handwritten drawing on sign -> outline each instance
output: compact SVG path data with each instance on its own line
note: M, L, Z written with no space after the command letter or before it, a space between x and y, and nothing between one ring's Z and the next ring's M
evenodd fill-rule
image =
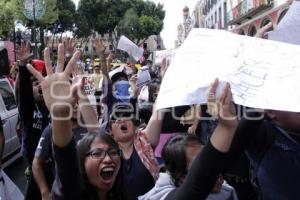
M140 48L130 40L127 37L123 36L122 35L118 43L117 49L118 49L122 50L126 52L131 56L137 61L142 57L144 49Z
M245 101L252 101L256 99L257 93L261 87L263 87L268 76L268 71L270 67L271 67L269 63L266 63L249 59L251 60L244 60L241 65L242 66L238 67L234 74L228 76L231 78L229 78L233 94L235 98L239 98L245 105Z
M300 46L278 42L238 35L228 32L220 30L198 29L193 29L190 33L184 44L178 50L165 76L161 86L157 104L157 109L175 106L202 103L206 101L205 94L211 82L217 77L222 81L227 81L231 83L231 87L235 103L251 107L269 109L292 111L300 112L299 100L300 98L300 90L297 88L300 84ZM180 76L180 81L177 80Z

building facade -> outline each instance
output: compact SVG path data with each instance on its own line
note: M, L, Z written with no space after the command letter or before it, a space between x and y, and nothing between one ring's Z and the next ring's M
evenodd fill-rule
M228 25L230 25L232 31L239 34L243 35L254 36L259 29L270 22L272 22L275 27L284 16L289 8L289 3L285 0L245 0L241 1L233 0L228 0L229 9L228 10Z
M275 27L286 13L289 7L287 0L200 0L197 5L195 9L198 14L199 27L222 29L226 29L239 34L243 35L254 36L258 29L272 21Z
M204 18L203 23L205 28L222 29L227 29L227 20L228 22L227 15L227 0L200 0L199 8L197 8L203 10L201 11L203 15L202 17Z

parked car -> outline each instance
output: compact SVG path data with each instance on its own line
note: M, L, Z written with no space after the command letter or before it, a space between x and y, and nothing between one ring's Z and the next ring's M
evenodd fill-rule
M20 143L19 139L17 135L18 111L18 108L16 100L14 91L10 83L7 78L0 78L0 114L2 121L3 129L5 137L5 146L3 156L3 164L7 161L11 161L12 159L20 156Z

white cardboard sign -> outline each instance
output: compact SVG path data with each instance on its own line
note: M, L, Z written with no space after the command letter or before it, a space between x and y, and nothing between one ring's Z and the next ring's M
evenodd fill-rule
M138 78L136 82L136 86L139 88L140 88L145 85L151 82L151 77L149 72L149 68L147 66L143 66L139 71L138 74Z
M182 105L188 105L206 102L207 91L210 84L216 77L222 81L226 81L230 82L233 95L233 99L237 104L257 108L281 110L300 112L300 46L267 40L238 35L222 30L200 29L193 29L184 43L177 52L163 79L157 102L157 109Z
M139 47L126 37L122 35L118 43L117 49L118 49L122 50L126 52L131 56L137 61L143 56L143 49Z

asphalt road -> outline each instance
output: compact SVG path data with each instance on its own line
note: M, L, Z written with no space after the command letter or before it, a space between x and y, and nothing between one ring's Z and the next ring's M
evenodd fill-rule
M10 178L20 189L23 194L25 193L26 185L26 181L24 173L26 166L26 165L22 158L20 158L18 159L7 167L5 168L4 169L5 172Z

